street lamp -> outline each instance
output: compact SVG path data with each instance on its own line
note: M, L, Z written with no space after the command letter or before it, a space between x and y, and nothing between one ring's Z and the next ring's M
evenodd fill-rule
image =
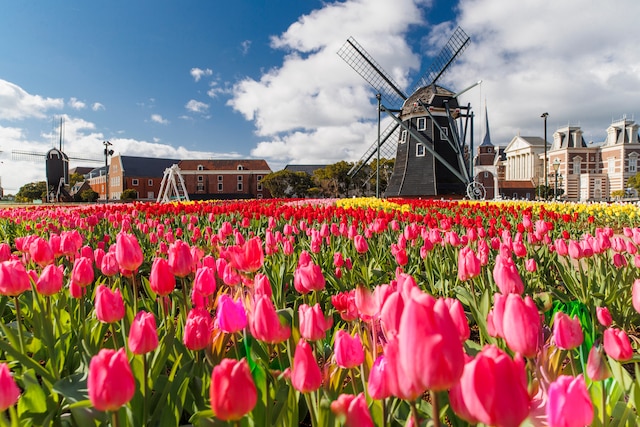
M544 121L544 163L543 172L545 180L545 191L548 187L547 165L547 118L549 114L546 112L541 115L541 119L542 117Z
M554 192L554 200L557 200L557 196L558 178L558 171L560 166L560 162L559 158L556 158L553 163L552 166L554 170L555 179Z
M108 141L104 141L103 143L104 147L105 163L105 203L108 203L109 195L109 176L108 161L108 157L109 155L113 155L114 151L108 148L113 144Z

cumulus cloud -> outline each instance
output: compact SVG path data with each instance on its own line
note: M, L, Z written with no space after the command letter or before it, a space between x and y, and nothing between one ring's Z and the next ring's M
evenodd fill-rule
M0 117L7 120L20 120L28 118L44 118L49 110L58 110L64 108L64 100L60 98L52 98L29 94L25 90L13 83L0 79Z
M104 105L98 102L94 102L96 103L93 103L91 108L92 108L93 111L98 111L103 110L105 109Z
M72 97L71 99L70 97L68 104L72 109L77 110L81 110L86 108L86 103L83 102L74 97Z
M241 44L241 50L243 54L243 55L247 55L250 49L252 42L249 40L244 40Z
M197 82L204 76L211 76L212 74L213 73L211 69L208 69L192 68L190 72L191 76L193 77L195 82Z
M152 122L161 124L165 125L169 124L169 121L161 116L160 114L152 114L150 118Z
M205 114L208 110L209 109L209 105L203 102L191 99L185 106L185 108L189 111L195 113Z

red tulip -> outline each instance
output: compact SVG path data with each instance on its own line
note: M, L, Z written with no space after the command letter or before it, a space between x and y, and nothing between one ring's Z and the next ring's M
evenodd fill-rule
M335 309L339 312L342 319L347 322L355 320L358 318L358 313L357 308L355 302L355 289L349 291L345 291L331 296L331 302Z
M359 335L352 336L347 332L341 329L336 332L334 347L334 352L336 363L339 366L346 369L351 369L361 364L364 360L364 350Z
M251 314L249 323L251 334L257 339L264 342L274 344L282 342L288 339L291 333L289 326L282 323L270 298L263 294L255 301L252 314Z
M247 319L242 300L234 301L228 294L222 294L218 300L216 322L219 329L228 333L234 333L243 330L247 324Z
M83 241L82 237L76 229L69 231L65 231L60 234L60 243L59 245L61 254L69 256L74 256L78 250L79 251L82 246ZM53 250L53 244L52 247Z
M369 377L367 383L367 389L371 398L378 400L385 399L391 396L392 392L390 374L390 369L388 361L384 355L380 355L373 364L369 373Z
M506 298L504 312L502 320L502 327L505 340L510 349L521 354L525 357L533 357L537 352L541 343L542 326L538 310L532 299L527 295L524 300L519 294L509 294Z
M296 347L294 355L293 366L291 372L291 383L294 388L302 393L306 393L317 390L322 385L322 375L315 357L309 344L304 339L300 339Z
M12 254L11 253L11 248L9 244L7 243L0 243L0 262L2 262L10 260Z
M586 368L587 376L593 381L601 381L610 377L611 373L610 369L607 363L606 357L604 357L603 348L599 345L591 348L588 357Z
M582 427L586 425L590 425L593 419L594 413L593 405L586 387L584 378L581 374L577 377L562 375L549 386L546 413L549 427Z
M225 421L236 421L241 419L254 408L257 402L257 389L254 382L246 359L238 360L225 358L218 365L213 368L210 390L210 401L212 409L216 418Z
M465 281L473 278L479 275L481 270L481 266L480 259L476 255L471 247L465 246L460 249L458 256L458 279L461 281Z
M493 277L497 286L503 294L513 293L520 294L524 293L524 286L521 278L517 270L517 268L510 256L506 256L502 254L497 254L493 273Z
M36 291L42 295L50 296L59 292L62 288L64 283L63 266L56 266L53 264L48 264L42 271L36 283Z
M367 252L369 248L368 245L366 238L359 234L354 236L353 241L356 252L363 254Z
M254 277L254 281L253 285L254 293L257 296L261 295L265 295L271 298L272 296L272 290L270 282L267 276L261 273L257 273Z
M624 330L613 328L609 328L604 331L604 349L607 355L617 361L625 361L631 359L633 352L628 336Z
M555 343L558 348L569 350L575 349L581 345L584 339L582 328L580 321L576 315L572 319L565 313L559 311L555 314L553 326L553 334Z
M518 427L529 415L530 399L528 392L525 367L523 358L511 359L506 353L492 345L487 345L471 361L467 362L459 382L451 389L449 394L452 408L456 413L471 423L481 422L488 425L511 427Z
M171 271L169 264L165 258L155 258L151 268L149 279L150 287L152 291L161 296L167 296L175 289L176 283L175 277Z
M210 314L206 309L200 308L194 308L189 311L184 329L183 344L189 349L195 351L205 349L212 341L213 321Z
M381 325L386 336L397 335L404 306L404 301L400 292L396 291L387 296L382 305L379 316Z
M95 312L98 320L104 323L113 323L119 321L124 317L125 311L124 302L119 289L113 291L109 288L101 284L97 286L95 293Z
M248 240L242 245L230 246L221 252L221 256L225 257L231 266L235 269L242 272L255 272L261 268L264 262L264 254L261 240L257 236Z
M525 261L525 267L528 272L536 272L537 270L537 264L535 259L531 258L530 258Z
M193 290L202 296L206 297L214 294L216 290L216 281L215 276L214 269L207 267L201 267L196 270L196 272L193 284Z
M48 241L40 237L36 237L29 245L29 252L33 261L41 267L48 265L53 263L54 259L54 254Z
M115 252L109 252L105 253L103 257L101 258L99 266L102 274L109 277L116 275L119 271L119 266L116 257Z
M302 294L306 294L312 291L317 291L325 288L325 279L323 275L321 267L312 262L310 262L303 265L299 265L294 272L294 286L297 291Z
M116 247L115 251L116 259L121 270L124 270L128 272L135 272L145 260L139 242L135 236L121 231L118 234L116 238Z
M373 427L374 424L369 411L364 393L361 392L356 396L349 394L341 394L338 399L332 402L330 406L332 412L341 420L344 420L344 427Z
M189 275L192 270L192 257L189 245L181 240L177 240L169 246L168 253L168 263L171 271L175 276L183 278Z
M409 381L419 385L422 390L446 390L456 383L461 376L464 366L463 348L460 340L458 331L450 315L446 304L441 300L436 300L418 289L414 288L408 301L406 301L401 319L398 337L398 353L399 361L403 366Z
M640 313L640 279L636 279L633 284L632 287L632 304L635 310L639 313Z
M31 290L30 280L29 276L23 264L18 260L12 260L8 261L4 261L0 263L0 295L11 296L17 296L26 291Z
M596 316L599 323L606 328L610 327L613 322L613 320L608 308L604 307L596 307Z
M135 391L135 382L124 348L117 350L103 349L95 356L91 359L87 386L90 400L95 408L101 411L115 411L127 403L133 398Z
M75 259L74 264L72 271L71 278L72 283L82 288L87 286L93 282L94 278L94 272L93 265L90 259L84 257L80 257Z
M312 341L320 340L325 338L326 332L333 324L333 319L325 316L319 303L316 303L312 308L306 304L301 304L298 311L299 317L299 321L300 335L307 340Z
M459 334L460 339L462 343L469 339L470 335L470 330L468 320L465 313L462 305L459 300L452 298L444 298L443 301L446 305L453 321Z
M153 314L145 311L139 311L135 317L131 325L128 338L128 343L129 349L133 354L142 355L154 350L159 346L156 322L155 318Z
M12 376L8 366L6 363L0 363L0 414L4 411L17 403L21 392Z

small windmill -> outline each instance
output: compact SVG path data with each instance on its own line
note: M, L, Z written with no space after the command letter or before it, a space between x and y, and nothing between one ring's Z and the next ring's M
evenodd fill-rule
M414 86L413 93L408 97L393 79L353 38L349 38L338 52L339 56L369 83L377 91L378 109L378 138L349 172L352 177L377 154L392 157L395 150L395 166L385 193L386 197L397 196L413 197L442 195L461 196L465 194L472 198L484 198L482 187L473 181L472 165L473 131L473 115L470 104L460 106L457 97L481 82L476 83L457 93L438 85L438 81L468 46L470 39L464 31L458 27L430 66ZM380 131L380 114L384 110L393 120L384 131Z
M62 117L60 120L60 131L59 148L54 147L45 153L32 152L19 150L12 150L12 160L25 160L40 161L44 159L45 163L48 201L55 202L62 201L70 197L67 191L66 187L69 183L69 159L74 160L95 163L99 163L103 160L97 158L83 157L69 157L63 150L63 133L64 123Z

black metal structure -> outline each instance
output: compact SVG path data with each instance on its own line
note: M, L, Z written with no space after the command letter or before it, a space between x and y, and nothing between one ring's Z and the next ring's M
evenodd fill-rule
M351 170L349 174L354 175L376 155L396 158L394 170L384 195L388 197L397 196L415 197L444 195L473 197L473 178L470 170L472 166L473 132L467 132L468 127L473 128L473 113L470 105L459 105L457 97L461 92L457 93L436 84L468 46L470 38L459 26L416 84L412 94L408 97L374 59L353 38L349 38L337 54L370 84L383 100L379 108L388 113L393 120Z

